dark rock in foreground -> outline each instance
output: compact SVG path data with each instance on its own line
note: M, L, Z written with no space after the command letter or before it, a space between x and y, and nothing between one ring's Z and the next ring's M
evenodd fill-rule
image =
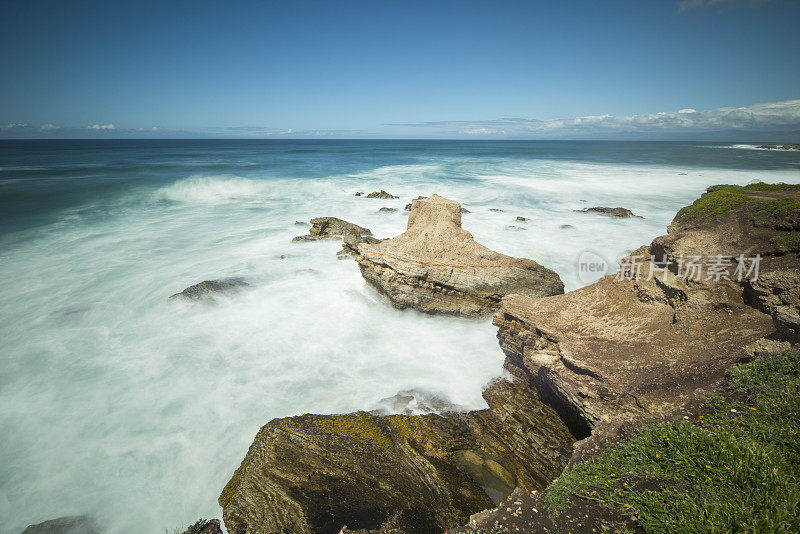
M211 299L215 295L232 291L249 285L243 278L231 278L227 279L204 281L186 288L181 292L174 294L169 297L170 300L180 299L187 300L200 300Z
M92 518L85 516L67 516L28 526L21 534L100 534L100 529L96 522Z
M617 218L642 218L642 217L634 214L628 209L620 207L610 208L612 207L592 207L588 208L585 208L581 210L573 210L580 213L596 213Z
M563 283L556 273L531 260L514 258L493 251L475 242L471 234L461 228L460 204L433 194L427 198L414 201L406 232L377 244L358 244L358 260L363 277L389 299L394 306L401 309L409 307L428 313L439 313L467 316L481 316L498 309L502 296L515 293L537 297L563 293Z
M469 515L489 507L511 493L516 486L532 489L544 487L563 467L571 452L572 437L554 412L539 401L523 369L515 369L519 377L515 382L495 381L483 394L490 408L466 413L380 416L364 412L342 415L309 415L273 420L261 429L247 455L219 497L225 523L229 533L338 533L346 524L351 530L397 528L408 534L427 534L465 523Z

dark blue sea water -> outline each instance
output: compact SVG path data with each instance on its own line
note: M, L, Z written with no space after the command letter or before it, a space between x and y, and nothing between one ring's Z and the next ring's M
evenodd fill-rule
M437 193L460 201L469 211L462 223L480 242L500 252L533 259L559 272L569 291L582 285L575 268L578 255L588 249L612 261L663 233L675 212L713 184L761 180L800 183L800 153L757 150L753 146L712 143L474 141L128 140L124 141L0 141L0 443L0 532L17 533L29 524L64 515L89 513L111 533L159 532L220 514L215 498L240 461L259 427L272 418L306 412L330 413L373 408L399 391L416 388L441 395L466 408L482 407L481 386L502 372L503 357L490 322L428 316L393 309L365 285L354 262L336 260L337 242L292 243L292 237L307 232L309 218L332 215L356 222L383 238L405 229L404 205L418 195ZM244 277L251 286L211 307L168 301L167 296L202 280L232 276ZM593 205L627 207L644 219L615 220L573 211ZM396 200L367 199L353 194L383 189L401 197ZM383 206L399 208L394 214L377 211Z

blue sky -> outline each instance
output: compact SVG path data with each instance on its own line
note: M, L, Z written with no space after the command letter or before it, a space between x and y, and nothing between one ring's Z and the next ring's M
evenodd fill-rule
M537 1L363 1L153 2L0 0L0 137L358 137L671 138L800 136L800 3L796 0L644 0L567 2Z

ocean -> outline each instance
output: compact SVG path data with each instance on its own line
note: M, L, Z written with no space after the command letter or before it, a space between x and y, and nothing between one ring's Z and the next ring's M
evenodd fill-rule
M395 310L364 283L353 260L337 260L338 241L292 243L292 237L307 233L309 218L333 215L369 228L379 238L402 233L408 220L403 208L414 197L435 193L457 200L470 211L461 220L478 242L505 254L533 259L559 273L569 291L585 285L576 268L578 256L587 249L614 263L617 258L663 234L675 213L713 184L763 181L800 183L800 152L756 150L755 145L679 142L344 140L79 140L73 141L0 141L0 497L0 533L20 533L27 525L66 515L87 514L96 518L108 533L161 532L222 515L216 499L262 425L273 418L306 413L336 413L387 406L381 400L408 389L443 397L464 410L484 407L480 388L502 372L503 358L490 319L470 320ZM200 281L242 276L249 286L212 303L168 301L168 296ZM643 219L616 219L574 211L590 206L625 206ZM401 197L394 201L353 196L382 189Z

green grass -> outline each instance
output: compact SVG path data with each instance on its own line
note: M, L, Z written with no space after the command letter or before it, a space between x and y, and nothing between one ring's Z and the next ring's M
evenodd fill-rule
M767 361L745 364L730 370L722 396L707 399L707 414L695 420L645 426L629 438L610 446L597 458L580 463L552 484L546 493L546 504L550 513L556 513L566 505L568 496L575 495L636 518L637 523L647 532L661 533L676 532L698 533L715 532L800 532L800 355L794 352Z
M708 190L719 191L735 192L750 191L776 191L795 190L800 189L800 184L789 184L783 183L771 184L763 182L758 182L742 186L738 185L722 184L711 186Z
M679 217L688 220L693 219L714 217L722 215L736 208L745 203L749 200L747 196L741 193L732 191L723 190L721 191L715 191L705 194L696 200L692 205L682 208L678 213Z
M779 198L765 203L758 207L753 214L755 219L761 221L765 221L771 218L778 218L798 213L800 213L800 200L793 198Z
M788 233L780 235L775 236L770 239L770 243L777 245L781 245L793 250L800 247L800 232L788 232Z

